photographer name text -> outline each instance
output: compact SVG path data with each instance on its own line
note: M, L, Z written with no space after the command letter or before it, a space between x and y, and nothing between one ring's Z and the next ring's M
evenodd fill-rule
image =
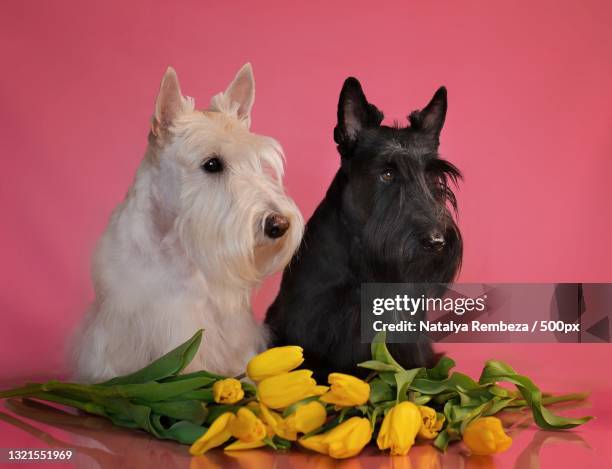
M395 322L386 322L379 320L372 322L374 332L388 332L455 333L453 334L476 332L522 332L526 333L547 332L558 332L563 333L580 332L580 324L557 321L537 320L532 323L515 323L503 321L499 321L491 323L473 320L468 322L456 322L451 320L446 322L425 320L413 321L402 320Z

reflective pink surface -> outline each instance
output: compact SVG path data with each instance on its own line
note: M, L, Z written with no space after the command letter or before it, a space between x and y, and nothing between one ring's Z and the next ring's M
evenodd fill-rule
M0 447L27 447L32 448L65 447L75 449L77 455L71 464L77 467L129 468L152 467L178 468L239 467L258 468L295 466L300 467L332 467L336 464L348 468L374 467L387 468L514 468L518 469L555 468L603 468L612 466L612 387L607 372L612 355L610 345L506 345L449 345L447 350L458 362L458 370L477 377L484 359L495 357L511 363L518 372L529 375L544 391L556 392L590 391L591 395L587 401L577 405L559 405L553 408L558 413L570 416L594 415L595 419L574 430L557 432L541 431L532 422L528 414L508 413L502 417L514 441L512 447L505 453L489 457L472 457L461 444L452 445L447 454L441 454L428 445L415 446L407 457L389 457L370 447L360 457L339 463L324 456L298 451L278 453L268 450L257 450L229 455L220 450L215 450L202 457L190 458L186 447L172 442L154 440L143 432L121 429L100 418L68 413L37 404L3 401L0 407Z
M252 129L280 140L287 157L286 187L307 219L321 200L340 162L332 137L340 86L349 74L360 78L369 99L385 111L387 124L396 119L405 124L408 112L425 105L438 85L448 86L449 108L439 151L462 170L466 179L457 193L465 251L461 282L612 282L612 253L605 241L612 230L611 142L612 2L600 0L577 1L431 2L339 0L330 2L242 1L129 2L64 0L60 1L3 1L0 5L0 54L2 58L0 124L2 167L0 174L0 210L4 229L0 230L0 302L3 316L0 331L0 369L14 373L62 368L64 342L91 300L88 258L114 207L123 199L144 151L155 96L167 65L176 67L184 94L195 97L198 106L205 106L247 60L253 63L257 89ZM260 318L275 295L278 278L265 282L253 307Z

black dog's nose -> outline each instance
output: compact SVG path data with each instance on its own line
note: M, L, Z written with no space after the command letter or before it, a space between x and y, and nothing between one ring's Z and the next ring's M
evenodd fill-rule
M439 252L445 247L446 241L443 235L438 231L433 231L422 241L425 249L431 251L435 251Z
M281 215L276 213L267 216L265 220L264 227L264 232L267 237L275 239L283 236L288 229L290 225L289 219Z

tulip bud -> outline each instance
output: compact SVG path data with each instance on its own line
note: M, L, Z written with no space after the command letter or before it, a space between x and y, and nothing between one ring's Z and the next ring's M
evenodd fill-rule
M268 427L272 429L275 434L284 439L291 441L295 441L297 438L297 431L294 426L288 424L286 420L278 413L268 409L264 404L260 404L260 407L262 418Z
M232 378L228 378L222 380L216 381L213 386L213 398L216 403L225 404L233 404L241 400L244 396L244 392L241 384L239 380Z
M291 441L297 440L297 433L310 433L323 425L327 418L326 408L318 401L313 401L299 406L294 413L283 419L281 418L276 429L276 434L281 437Z
M233 436L245 443L251 443L263 440L266 436L266 429L264 423L250 410L244 407L238 410L236 417L230 424L230 430Z
M323 425L327 418L326 408L318 401L313 401L299 406L295 412L286 419L293 418L295 429L301 433L309 433L317 429Z
M298 442L305 448L339 459L352 457L360 453L370 440L372 435L372 429L368 418L352 417L329 431L325 433L305 438L301 438Z
M319 399L323 402L343 407L347 407L358 406L366 403L369 398L370 392L370 388L369 384L362 380L350 375L339 373L331 373L328 378L330 385L330 390Z
M296 346L284 346L271 348L264 352L256 356L250 360L247 366L247 373L250 379L254 381L261 381L266 378L288 372L296 368L303 363L303 348Z
M230 424L235 419L235 415L230 412L226 412L217 418L203 435L193 443L189 450L191 455L196 456L204 454L211 449L221 445L231 438Z
M463 441L473 454L480 455L488 455L505 451L512 445L512 438L505 434L503 427L499 418L490 416L476 419L468 424L463 434Z
M313 395L316 389L316 383L312 376L312 371L308 370L299 370L285 373L265 378L259 383L257 392L260 402L272 409L280 409Z
M416 437L422 425L422 418L421 413L416 405L409 401L403 401L392 408L385 416L382 423L377 440L377 444L380 450L390 449L391 455L406 455L414 443Z
M418 406L422 419L422 424L418 434L421 438L430 439L436 438L444 423L445 419L443 415L438 413L433 409L427 406Z

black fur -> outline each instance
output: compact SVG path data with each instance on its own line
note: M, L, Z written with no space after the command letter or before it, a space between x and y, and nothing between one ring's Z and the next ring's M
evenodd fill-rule
M279 294L267 313L266 321L272 332L272 345L300 344L305 350L305 367L315 370L318 379L324 379L329 372L336 371L362 374L354 365L369 358L369 345L360 341L360 286L365 282L450 282L455 278L462 260L462 239L453 216L457 203L451 187L462 176L456 167L438 156L439 137L445 118L447 105L446 88L440 88L425 109L409 114L410 127L380 126L384 115L366 99L358 80L348 77L341 92L338 109L338 123L333 133L341 158L341 166L321 203L308 223L301 246L284 273ZM392 353L405 367L430 366L435 357L429 343L389 345ZM443 235L446 245L439 251L430 248L431 233Z

